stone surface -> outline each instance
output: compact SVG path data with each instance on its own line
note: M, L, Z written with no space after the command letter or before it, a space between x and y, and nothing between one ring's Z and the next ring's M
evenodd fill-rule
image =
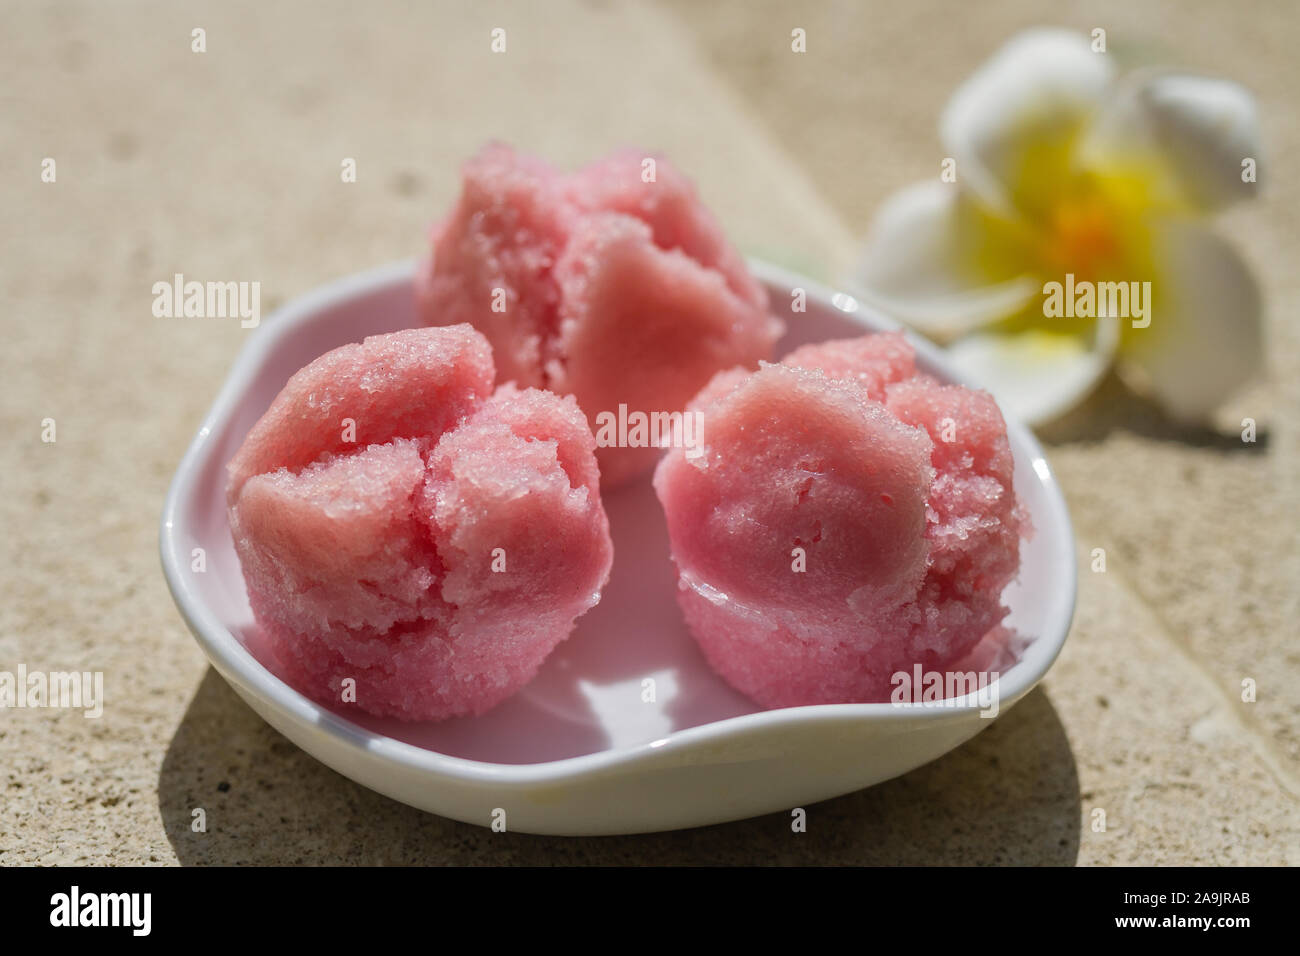
M0 863L1134 863L1300 863L1300 715L1296 544L1298 368L1296 177L1273 176L1266 198L1221 223L1257 270L1270 303L1272 379L1234 401L1215 431L1184 432L1110 381L1088 407L1046 434L1075 518L1083 570L1077 621L1060 661L1043 686L968 745L899 780L810 808L808 833L792 834L784 814L690 832L585 840L494 833L414 811L343 779L270 730L207 666L171 602L157 564L156 525L168 479L246 335L234 321L154 319L150 286L173 275L260 280L263 311L342 273L420 252L427 223L455 195L455 165L489 136L503 137L569 166L625 142L659 147L690 173L742 249L830 278L841 272L874 207L894 188L933 174L941 157L934 124L949 91L1011 32L1043 16L1028 0L981 4L978 15L950 4L703 4L672 2L391 7L255 3L14 5L0 47L8 68L1 130L0 300L7 342L0 419L6 442L0 506L0 668L104 670L107 703L101 720L56 710L0 712ZM1066 25L1106 27L1115 54L1156 55L1243 80L1260 95L1270 154L1281 162L1300 151L1294 47L1300 28L1284 3L1230 4L1072 4ZM1247 414L1260 420L1261 441L1243 448L1233 425ZM507 28L508 54L493 58L487 43L492 26ZM808 29L808 54L789 54L792 27ZM1107 573L1086 570L1092 547L1107 548ZM57 158L58 183L40 183L40 160ZM1258 703L1239 701L1243 676L1259 681ZM208 833L189 831L192 808L208 811ZM206 28L208 53L190 52L192 28ZM39 441L44 417L57 419L58 443ZM358 182L339 182L344 157L357 159Z

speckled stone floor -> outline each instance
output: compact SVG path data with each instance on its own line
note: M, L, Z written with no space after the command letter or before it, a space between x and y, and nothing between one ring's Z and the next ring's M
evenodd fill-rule
M365 5L334 3L42 4L10 1L4 5L0 281L4 333L0 668L103 670L106 712L98 721L59 710L0 710L0 863L1300 863L1300 550L1297 546L1300 380L1297 202L1300 125L1293 117L1300 24L1286 3L1077 3L1062 13L1024 1L970 4L615 3ZM497 833L423 814L372 793L325 768L270 729L210 670L172 605L157 565L156 524L168 479L246 334L236 323L175 322L151 316L151 284L176 272L260 280L264 311L328 278L419 252L426 224L454 195L456 164L485 138L502 137L570 164L623 142L655 144L689 170L744 250L831 278L841 273L875 206L893 189L931 173L937 158L936 116L950 90L1012 31L1048 18L1079 28L1105 27L1115 48L1237 78L1257 91L1276 168L1263 199L1221 222L1255 269L1269 299L1271 377L1233 400L1213 430L1181 430L1112 380L1079 412L1044 432L1074 513L1082 567L1077 620L1061 660L1040 689L966 746L899 780L810 808L808 833L792 834L784 814L684 833L572 840ZM491 27L508 28L510 54L489 58ZM1256 417L1261 440L1243 446L1234 422ZM1085 559L1095 546L1108 550L1107 572L1092 574ZM792 27L807 29L809 53L789 55ZM358 182L340 183L339 162L357 158ZM208 833L190 831L192 808L206 808ZM57 183L41 183L42 158L57 159ZM42 419L57 420L58 442L41 442ZM207 53L191 52L193 28L206 29ZM1257 681L1258 700L1241 701L1242 679Z

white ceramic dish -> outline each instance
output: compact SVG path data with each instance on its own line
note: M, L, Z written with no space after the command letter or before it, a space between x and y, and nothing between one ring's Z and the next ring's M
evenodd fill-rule
M881 782L937 758L991 724L974 694L931 708L900 708L887 703L818 706L762 711L712 674L685 629L672 595L675 584L662 515L648 480L605 497L617 556L604 598L522 692L482 717L423 724L342 716L299 694L268 670L231 541L224 505L224 466L291 373L333 347L414 324L410 263L399 263L332 283L287 305L255 329L178 469L166 501L160 539L163 569L178 607L212 664L250 706L284 735L339 773L402 802L459 820L488 826L503 815L508 830L574 835L639 832L704 825L799 807ZM1073 612L1076 578L1074 546L1065 504L1040 447L1026 427L1010 422L1016 488L1031 516L1036 535L1023 545L1021 577L1006 592L1011 627L1032 642L993 686L1004 713L1043 677L1063 645ZM806 342L898 327L846 297L759 262L752 264L778 308L788 309L793 287L807 290L807 313L793 315L778 354ZM919 362L928 372L953 381L938 350L915 338ZM206 549L206 572L191 571L194 548ZM642 702L643 679L656 679L656 702Z

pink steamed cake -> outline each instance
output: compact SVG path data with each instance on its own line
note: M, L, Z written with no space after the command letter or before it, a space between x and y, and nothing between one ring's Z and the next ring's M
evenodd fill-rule
M423 320L432 326L468 322L488 337L501 379L575 396L595 431L600 413L677 412L720 369L751 366L768 357L783 325L767 312L767 297L684 176L662 157L655 157L655 181L643 182L643 154L623 150L567 176L502 144L492 144L465 165L462 194L447 218L433 230L431 257L416 279ZM597 448L603 485L608 489L647 470L660 452L656 449L614 446Z
M289 683L320 700L342 701L345 678L355 679L355 706L371 713L418 720L484 712L528 682L550 651L570 634L576 618L596 603L612 563L612 547L599 491L594 439L574 400L507 384L492 392L494 371L488 342L468 325L410 330L372 338L328 352L295 374L251 431L229 466L228 513L252 608ZM355 442L345 441L346 418L355 423Z
M807 346L756 372L721 372L689 406L702 415L703 453L692 459L675 447L659 463L654 483L666 514L679 581L678 599L692 632L712 667L730 684L766 707L889 700L892 675L919 665L936 672L959 660L1005 618L1000 593L1017 573L1023 523L1012 485L1013 462L1002 416L988 393L940 383L916 372L912 347L896 332Z

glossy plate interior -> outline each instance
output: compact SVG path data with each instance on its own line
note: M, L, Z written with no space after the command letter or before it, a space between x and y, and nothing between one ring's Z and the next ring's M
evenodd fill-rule
M903 711L888 704L854 704L762 711L711 672L684 626L673 596L675 585L663 516L647 478L605 497L617 557L603 598L521 692L484 716L433 723L411 723L332 712L282 683L267 666L267 656L248 604L224 509L224 466L292 373L330 348L415 324L410 284L412 263L398 263L332 283L286 306L255 329L174 478L161 524L161 560L177 604L212 663L264 717L319 758L364 784L427 809L489 822L440 800L438 787L580 785L585 774L653 772L652 753L699 751L682 758L691 764L726 761L726 742L808 723L885 722L897 733L932 719L951 720L979 709L974 698L941 711ZM1015 484L1037 532L1022 547L1022 576L1006 590L1010 627L1029 642L1018 662L1001 676L998 686L1003 710L1039 681L1059 651L1072 615L1075 580L1074 550L1065 506L1038 444L1022 425L1008 423L1016 464ZM752 263L790 327L777 355L804 343L897 327L849 298L761 263ZM752 807L690 809L655 820L614 816L588 828L570 823L549 825L544 805L527 828L552 832L612 832L731 819ZM921 367L942 379L954 380L936 349L914 338ZM896 758L877 773L836 778L841 788L911 769ZM794 287L807 291L807 313L787 314ZM206 549L206 572L190 570L194 548ZM948 748L989 722L978 721L942 744ZM642 681L655 679L655 702L643 701ZM919 746L915 765L939 755ZM828 782L808 800L830 796Z

